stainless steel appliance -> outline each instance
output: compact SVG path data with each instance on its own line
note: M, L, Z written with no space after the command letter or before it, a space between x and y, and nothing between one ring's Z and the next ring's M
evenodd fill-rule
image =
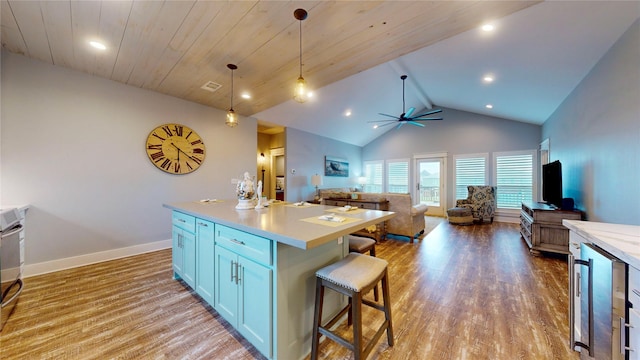
M23 287L22 274L22 269L24 265L23 256L24 236L20 213L17 209L5 209L0 211L0 318L0 332L13 310L17 302Z
M581 352L581 359L614 360L621 360L628 359L627 329L625 325L627 314L626 288L627 282L627 265L607 252L592 244L582 243L580 247L580 259L569 256L570 276L570 344L573 349ZM575 328L575 324L580 323L578 332ZM579 271L573 270L579 267Z

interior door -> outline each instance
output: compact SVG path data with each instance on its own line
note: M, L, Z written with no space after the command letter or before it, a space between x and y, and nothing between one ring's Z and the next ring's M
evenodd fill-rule
M436 216L444 216L444 208L446 203L445 194L446 194L444 176L446 172L445 167L446 157L424 157L416 158L415 168L416 184L415 192L413 196L417 201L417 203L428 205L427 215Z

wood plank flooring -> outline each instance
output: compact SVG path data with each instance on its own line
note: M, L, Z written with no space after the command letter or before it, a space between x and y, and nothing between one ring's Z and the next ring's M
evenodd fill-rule
M392 306L396 346L388 347L384 335L368 358L376 359L579 359L568 347L567 300L567 264L564 256L531 257L514 224L494 223L490 225L455 226L444 221L414 245L402 239L390 239L377 246L377 256L389 261ZM0 335L0 359L264 359L261 355L212 309L181 283L172 279L170 249L25 279L26 287L13 314ZM321 359L352 359L351 353L333 342L325 341L320 345ZM364 337L369 338L381 317L372 310L363 315L370 326L365 327ZM351 331L342 324L339 329L347 338Z

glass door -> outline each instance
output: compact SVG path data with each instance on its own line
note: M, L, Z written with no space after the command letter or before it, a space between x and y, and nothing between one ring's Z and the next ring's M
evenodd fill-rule
M415 172L416 176L415 182L416 186L416 192L414 196L418 203L424 204L428 205L427 215L436 216L444 216L444 208L446 203L445 194L446 194L444 186L445 162L446 157L426 157L424 158L416 158Z

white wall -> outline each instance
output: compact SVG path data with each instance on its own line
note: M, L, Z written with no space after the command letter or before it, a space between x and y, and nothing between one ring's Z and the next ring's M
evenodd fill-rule
M230 179L240 177L244 171L256 171L257 125L255 119L241 117L239 126L231 128L224 125L225 115L223 111L36 61L2 51L1 193L3 204L30 204L27 221L26 265L34 264L163 241L171 238L170 211L162 207L162 203L213 198L234 198L236 193ZM206 145L206 159L199 169L188 175L172 175L161 171L151 164L145 152L145 141L151 130L163 123L180 123L190 127L199 133Z
M636 20L629 29L607 53L546 122L543 127L543 138L550 138L551 160L560 160L563 168L563 195L574 199L579 208L585 210L588 220L595 221L640 225L640 186L640 91L640 20Z

